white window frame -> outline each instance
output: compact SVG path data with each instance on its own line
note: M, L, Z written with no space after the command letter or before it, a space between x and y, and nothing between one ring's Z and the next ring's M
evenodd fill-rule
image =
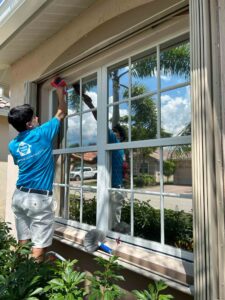
M141 47L137 50L129 52L129 56L125 55L120 57L116 60L113 60L97 69L94 69L78 78L74 78L73 82L97 72L98 98L98 108L97 106L98 124L102 125L97 127L97 146L58 149L54 150L52 154L67 154L77 152L81 153L94 151L98 151L98 171L97 194L97 215L96 226L104 231L108 231L108 209L109 201L108 190L110 179L109 173L108 171L109 151L123 148L126 149L130 149L144 147L159 147L186 144L191 144L191 136L164 138L151 140L137 141L115 144L107 144L107 101L102 101L103 99L107 99L107 68L128 58L130 62L131 57L152 48L156 48L159 53L159 45L166 43L177 38L179 40L181 36L187 35L189 31L184 31L183 33L178 35L174 34L168 38L164 38L158 43L152 43L147 46ZM122 240L129 243L156 251L171 255L177 257L181 257L188 260L193 261L193 253L164 244L164 229L162 225L161 228L161 243L141 239L137 237L123 236ZM96 227L61 218L56 218L56 221L86 230L89 230ZM161 89L157 93L158 95L164 91L166 91L187 85L187 83L182 83L169 88ZM118 238L118 233L114 232L108 232L108 236L112 238ZM161 226L164 221L163 214L163 204L161 200ZM179 197L179 194L170 194L161 192L161 195L165 195L173 197ZM54 184L57 186L66 186L62 184ZM104 214L100 213L104 210ZM160 122L159 117L157 122ZM64 209L67 209L66 204ZM158 81L158 88L160 84ZM136 194L138 191L134 190ZM153 194L150 191L149 194Z

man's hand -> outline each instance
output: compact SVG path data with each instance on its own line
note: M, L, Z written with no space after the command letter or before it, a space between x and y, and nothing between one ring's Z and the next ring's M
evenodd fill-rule
M59 85L56 89L56 91L58 98L58 109L56 113L55 117L59 119L60 121L64 119L67 113L67 107L66 103L64 99L65 92L64 87L60 86Z

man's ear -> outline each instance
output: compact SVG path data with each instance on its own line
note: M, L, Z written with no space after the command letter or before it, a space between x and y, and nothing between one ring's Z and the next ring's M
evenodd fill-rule
M32 121L30 121L26 123L26 129L32 129L33 127Z

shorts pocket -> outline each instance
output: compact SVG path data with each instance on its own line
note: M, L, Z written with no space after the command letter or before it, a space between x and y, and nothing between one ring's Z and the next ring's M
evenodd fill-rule
M32 212L37 213L45 211L46 209L50 210L49 209L52 205L52 197L44 196L46 195L32 194L30 193L28 198L29 204L29 210Z

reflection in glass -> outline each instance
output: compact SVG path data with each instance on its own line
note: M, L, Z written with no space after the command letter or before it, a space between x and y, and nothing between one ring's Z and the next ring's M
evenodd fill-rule
M70 220L74 220L79 222L80 220L80 201L81 197L80 196L80 192L72 189L70 189L69 192L69 218Z
M121 63L111 67L108 70L108 103L112 103L128 98L128 92L129 74L128 69L129 71L128 63L127 59L126 61L122 62Z
M176 145L178 146L163 147L163 172L164 178L163 176L164 186L164 192L181 194L185 196L189 195L190 197L192 194L192 184L191 151L191 145Z
M95 152L88 152L84 153L76 153L70 154L70 185L76 187L80 186L82 182L86 185L96 186L97 184L97 153Z
M132 141L139 140L153 139L156 138L157 132L157 115L156 98L152 96L147 97L136 100L131 101L131 121L132 129L131 133L132 137Z
M81 109L80 108L80 94L79 94L75 92L73 87L72 86L68 86L67 90L67 107L68 115L76 113L79 113ZM75 83L75 84L79 86L79 82Z
M87 146L96 145L97 135L97 121L93 115L92 112L90 112L82 114L82 146Z
M110 106L108 109L108 120L109 128L111 129L117 125L119 124L124 128L125 132L126 135L125 140L127 140L127 134L128 122L129 106L128 102L125 102L119 105ZM117 116L117 117L114 116L118 115ZM113 141L110 142L113 143Z
M82 154L78 153L73 153L68 155L69 165L69 182L70 186L80 186L81 176L81 168L82 158Z
M162 93L161 96L161 137L179 136L190 135L191 133L191 111L190 90L190 86L180 88Z
M97 108L97 75L95 74L92 75L82 79L82 95L84 95L88 96L91 100L92 103L95 108ZM83 106L82 110L84 111L89 109L89 108L85 103L83 100Z
M131 230L130 225L130 203L127 199L127 194L126 192L119 189L111 191L110 190L109 197L109 229L113 231L119 232L125 234L130 234Z
M164 212L165 234L165 243L169 245L189 251L193 251L193 224L192 203L192 199L182 197L172 197L164 196Z
M190 44L189 42L185 42L177 46L174 46L165 50L160 53L160 72L161 84L161 88L165 88L169 86L171 86L182 83L187 82L190 80Z
M80 116L71 116L73 117L68 117L67 122L66 143L66 148L79 147L80 145Z
M161 229L160 220L160 198L158 195L136 194L134 196L134 236L149 240L160 242L160 227Z
M64 203L65 199L65 189L66 188L55 185L53 187L53 192L55 204L55 215L56 217L60 217L67 218L66 214L65 207L64 207L66 203Z
M96 198L96 192L94 192L90 190L91 191L87 191L83 192L83 202L82 200L83 206L83 215L82 222L86 224L92 225L96 225Z
M157 64L156 53L151 54L149 53L145 53L141 55L132 59L131 76L131 83L132 81L131 91L132 97L135 96L150 92L156 91L157 87Z
M160 190L160 153L159 148L147 147L145 148L133 149L133 181L134 189L142 190L147 191L159 192Z
M66 155L54 155L54 159L55 171L54 183L65 183L65 163Z

